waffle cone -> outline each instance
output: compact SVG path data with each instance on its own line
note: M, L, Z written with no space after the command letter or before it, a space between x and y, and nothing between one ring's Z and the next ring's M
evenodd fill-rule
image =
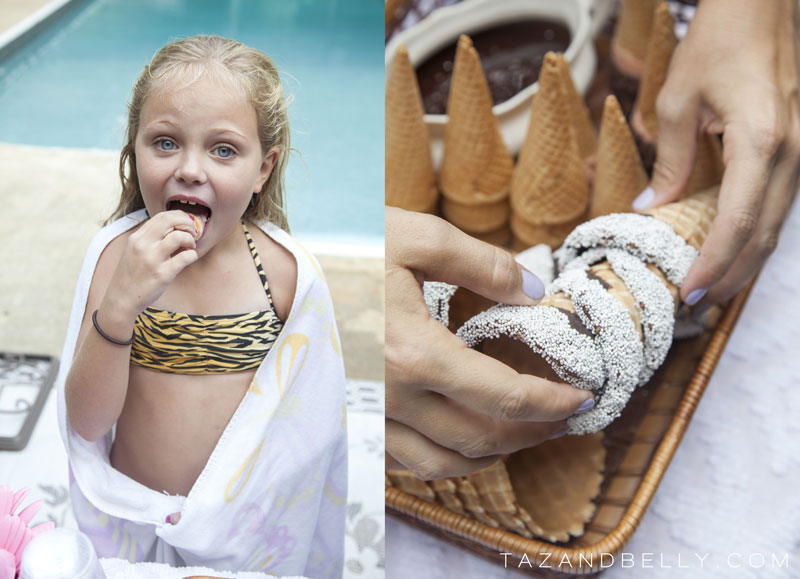
M415 476L411 471L405 470L387 470L386 475L388 483L407 493L427 501L434 501L436 494L433 489L425 482Z
M607 260L589 267L589 275L599 278L604 284L608 286L607 291L617 299L629 313L640 338L642 338L641 317L640 313L637 307L636 301L627 286L620 277L616 274Z
M471 233L472 236L480 240L490 244L502 247L507 247L511 241L512 237L512 232L508 222L496 230L480 233Z
M611 55L615 65L626 74L637 78L641 77L646 57L656 0L622 0L618 20L614 30L611 48Z
M584 168L578 149L575 133L570 118L570 108L565 98L557 56L551 52L545 56L539 79L539 89L533 101L530 125L526 139L521 150L511 183L511 210L521 219L534 225L556 225L571 222L584 215L588 202L588 185Z
M396 54L386 88L385 135L385 204L415 211L427 212L436 205L438 194L430 152L428 131L423 119L423 107L415 72L405 47L401 46Z
M606 454L601 433L591 435L562 437L511 455L506 464L511 484L514 488L519 510L527 513L542 529L541 536L550 541L566 541L572 536L579 536L583 534L584 527L594 514L596 507L593 500L600 492Z
M634 140L618 102L614 95L609 95L605 101L600 133L590 214L590 218L617 212L630 212L632 202L647 184L648 180Z
M557 56L558 69L561 77L561 85L570 109L569 117L572 121L572 125L575 132L580 157L585 160L590 158L595 154L597 147L597 141L588 108L576 88L571 75L569 64L560 52Z
M670 13L667 2L661 1L656 7L651 28L651 35L647 50L646 63L634 109L634 115L638 118L638 122L633 125L634 129L642 133L646 140L654 141L657 134L658 125L656 111L656 99L665 82L672 55L678 42L674 30L674 20Z
M645 213L651 215L655 218L671 225L678 235L685 239L690 245L699 251L706 239L713 220L717 213L716 204L719 187L713 187L700 192L696 193L679 201L646 211Z
M443 158L439 185L447 198L463 204L479 204L499 201L508 195L513 165L513 160L502 139L497 121L492 110L492 100L479 57L468 36L462 35L458 42L448 102L448 122L445 128Z
M571 221L562 224L552 225L546 225L532 224L526 221L517 214L512 212L510 223L515 240L515 250L520 251L539 244L544 243L554 249L560 246L568 234L578 225L583 221L583 215Z
M507 224L510 216L510 208L507 198L494 202L477 205L465 205L452 200L445 197L442 202L442 213L446 219L464 231L471 233L486 233L497 230Z
M722 150L717 136L710 134L703 134L698 143L698 147L697 154L693 171L684 193L686 195L707 189L721 183L725 167L722 157Z

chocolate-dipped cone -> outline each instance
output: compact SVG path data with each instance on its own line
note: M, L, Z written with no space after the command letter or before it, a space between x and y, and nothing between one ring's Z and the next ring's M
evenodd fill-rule
M553 52L545 56L539 79L539 90L533 101L529 130L512 177L511 190L512 211L521 219L532 225L560 225L580 219L585 215L588 203L588 184L570 118L570 107L564 95L557 57Z
M557 56L557 63L563 90L570 109L570 117L575 132L579 153L582 159L586 161L596 153L597 141L588 108L576 88L572 78L569 65L563 55L560 52Z
M651 29L651 36L647 52L646 64L631 119L631 125L640 147L641 154L646 170L650 171L655 160L655 145L657 137L658 123L656 111L656 100L666 80L670 62L678 41L674 32L674 20L669 11L668 4L662 0L656 8Z
M716 135L704 133L698 142L698 148L694 168L692 174L683 195L690 195L696 192L704 190L721 183L725 167L722 157L722 149L718 138Z
M443 158L439 184L444 196L463 205L497 202L508 195L513 165L513 160L502 139L497 121L492 111L492 100L478 55L469 37L462 35L458 42L448 102L448 122L445 129Z
M590 213L590 218L617 212L629 212L633 201L647 185L648 180L635 143L627 123L617 100L613 95L609 95L605 100L597 156L597 160Z
M436 209L438 194L430 152L428 131L423 119L423 106L415 72L404 46L400 46L395 56L386 89L385 132L385 204L414 211L432 212Z

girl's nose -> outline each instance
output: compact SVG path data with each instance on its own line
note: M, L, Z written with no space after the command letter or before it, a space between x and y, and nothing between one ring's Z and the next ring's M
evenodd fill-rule
M190 151L185 151L180 157L175 173L175 178L188 184L203 184L206 180L206 175L203 166L201 155Z

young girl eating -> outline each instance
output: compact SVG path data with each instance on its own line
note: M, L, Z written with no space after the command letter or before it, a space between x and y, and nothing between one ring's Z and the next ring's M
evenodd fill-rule
M70 460L73 505L80 528L91 537L100 556L210 567L221 570L327 577L341 574L346 490L346 448L343 361L329 295L318 263L288 235L283 196L285 166L290 149L288 119L279 76L270 58L240 43L214 36L196 36L164 46L140 75L130 102L127 140L120 157L122 194L112 222L99 232L90 246L78 284L58 381L60 427Z

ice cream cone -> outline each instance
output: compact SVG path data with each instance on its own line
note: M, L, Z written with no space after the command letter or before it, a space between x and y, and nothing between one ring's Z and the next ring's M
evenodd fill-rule
M716 204L719 187L713 187L684 198L679 201L646 211L645 213L651 215L655 218L671 225L675 231L693 247L699 251L706 239L713 220L717 213Z
M529 130L511 181L511 210L521 219L532 225L556 225L570 222L584 215L588 202L588 184L570 118L570 108L564 95L557 57L552 51L545 56L539 79L539 90L533 102Z
M651 35L647 50L646 63L632 117L632 126L635 132L646 142L655 142L657 136L658 122L656 112L656 100L665 82L671 59L678 42L674 30L674 20L665 1L660 1L656 8L651 29Z
M474 232L469 234L478 239L487 243L501 247L508 247L512 238L512 232L508 222L497 229L491 231L479 233Z
M725 167L722 157L722 151L718 136L711 134L703 134L698 143L698 147L697 154L693 171L683 195L689 195L704 190L721 183Z
M627 123L617 100L612 94L606 98L602 119L590 213L590 218L617 212L629 212L633 201L647 185L648 180L634 141Z
M601 433L581 437L569 436L556 439L511 455L505 465L514 493L518 510L527 513L539 528L535 534L550 541L567 541L572 536L582 536L586 524L592 517L596 508L593 499L600 493L606 454Z
M464 204L480 204L500 201L508 195L513 165L513 160L502 139L497 121L492 111L492 100L478 55L469 37L462 35L458 42L448 103L448 122L445 128L443 158L440 179L440 186L444 195L451 200Z
M507 197L495 202L476 205L465 205L445 197L442 201L442 213L446 219L464 231L471 233L485 233L499 229L508 223L510 212L510 207Z
M408 210L429 212L436 207L438 195L430 152L428 131L423 120L423 107L415 72L404 46L400 46L395 57L386 89L385 138L385 200L387 205L400 207Z
M612 39L611 50L612 64L623 73L630 77L641 78L645 65L646 57L656 0L622 0L618 18Z
M388 482L392 485L405 492L424 500L433 501L437 495L428 484L415 476L411 471L405 470L387 470L386 475Z
M517 214L512 212L510 223L515 239L514 250L521 251L530 247L543 243L554 249L560 246L568 234L578 225L583 221L584 215L566 223L554 225L540 225L528 223Z
M562 53L558 53L557 58L558 69L561 76L561 85L570 108L569 116L572 122L576 137L579 153L582 159L587 160L595 154L597 147L597 141L590 117L589 111L583 99L578 92L572 78L569 66Z

